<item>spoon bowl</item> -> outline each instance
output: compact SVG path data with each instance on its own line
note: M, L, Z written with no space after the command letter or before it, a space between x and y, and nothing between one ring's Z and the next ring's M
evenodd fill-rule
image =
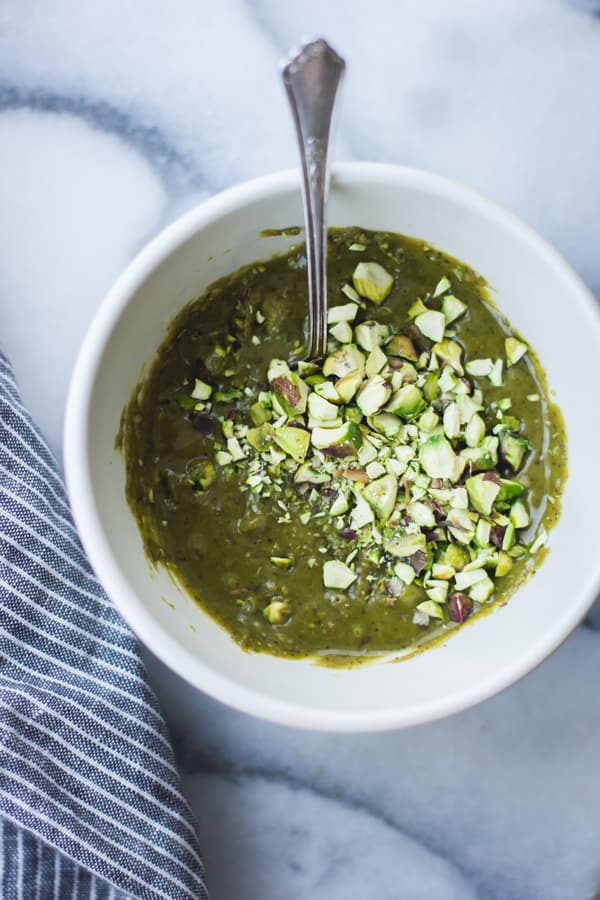
M327 279L326 266L327 244L326 210L329 181L328 159L333 114L337 95L346 64L324 40L319 39L304 46L281 70L293 116L300 150L308 280L309 337L308 359L317 359L324 355L327 342Z

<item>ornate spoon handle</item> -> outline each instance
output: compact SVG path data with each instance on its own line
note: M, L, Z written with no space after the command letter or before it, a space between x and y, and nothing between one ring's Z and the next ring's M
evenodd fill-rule
M327 290L326 257L327 250L326 205L329 184L328 153L332 118L336 97L346 64L322 38L305 45L283 68L282 74L295 123L301 155L304 211L308 269L309 329L308 358L318 358L324 355L327 342Z

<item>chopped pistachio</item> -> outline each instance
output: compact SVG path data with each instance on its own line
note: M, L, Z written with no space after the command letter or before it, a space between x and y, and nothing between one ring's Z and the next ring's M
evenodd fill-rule
M316 484L322 484L327 482L330 480L330 476L325 472L321 471L317 471L308 463L302 463L295 472L294 481L297 484L303 483Z
M501 488L497 498L498 502L510 501L522 495L524 490L523 485L518 482L508 479L501 478Z
M438 619L444 619L444 613L441 605L430 599L429 599L418 604L416 608L418 611L429 617L432 617Z
M363 296L375 303L380 304L384 301L391 291L393 284L393 277L379 264L375 262L361 262L356 267L353 273L353 284L359 295Z
M487 520L483 518L480 518L477 523L475 534L475 542L480 548L484 548L488 546L490 541L491 523Z
M470 375L477 377L489 376L493 368L493 362L491 358L482 358L480 359L475 359L468 362L465 366L466 372Z
M408 361L402 363L401 369L392 370L392 381L394 389L397 389L405 384L414 384L424 376L419 376L417 370L413 364Z
M368 475L369 479L374 480L386 474L386 468L383 464L376 460L374 460L366 465L366 474Z
M457 571L462 571L464 567L469 561L469 553L466 547L450 543L438 558L438 562L447 565L451 566Z
M416 316L415 320L415 324L424 335L435 342L439 342L444 338L445 320L443 313L433 310L428 310Z
M331 403L339 404L341 399L340 395L338 393L335 385L329 381L325 380L320 383L314 385L314 391L318 396Z
M354 303L359 304L360 302L360 296L353 287L349 284L344 284L341 289L345 296L349 299Z
M426 589L425 592L428 598L436 603L443 604L446 602L448 593L449 586L447 582L443 580L430 580Z
M444 411L443 418L443 425L445 434L450 440L458 437L460 433L460 416L456 402L451 402Z
M448 294L442 299L441 310L444 316L447 325L452 323L464 314L467 309L467 305L458 298L451 294Z
M542 525L540 528L537 536L529 548L529 552L532 554L536 553L540 548L546 544L548 537L545 527Z
M433 297L435 298L445 293L450 289L451 285L449 280L446 276L442 276L442 277L438 282L433 292Z
M249 429L246 435L246 440L249 445L259 452L267 449L271 442L274 431L274 427L268 422L260 425L253 429Z
M226 438L230 438L234 436L234 423L230 420L226 419L222 421L221 425L224 437Z
M453 393L459 382L459 380L453 373L450 367L444 367L444 368L439 376L438 381L439 389L445 394Z
M527 555L528 551L527 548L520 544L515 544L509 549L508 554L511 559L517 559Z
M514 546L516 539L515 532L515 528L512 522L509 521L504 533L501 549L508 552Z
M357 452L357 457L360 464L366 466L377 459L377 451L372 442L365 438Z
M217 391L214 395L214 400L217 402L223 402L227 403L239 398L242 397L242 392L237 389L233 388L227 391ZM227 375L227 371L223 374Z
M359 308L357 304L353 302L350 303L329 308L327 314L327 320L330 325L342 322L349 322L354 321Z
M217 464L221 466L226 466L233 462L233 458L229 452L223 451L216 451L215 457Z
M499 478L489 479L487 474L482 473L469 477L466 482L466 488L471 502L474 508L483 515L488 516L491 514L493 506L501 487Z
M297 373L291 371L285 361L274 359L271 363L267 374L268 380L274 392L273 396L286 416L300 414L305 411L309 388Z
M503 363L502 359L498 359L493 363L492 369L488 375L489 380L492 385L496 387L501 387L503 383Z
M419 532L418 534L408 534L384 539L384 549L391 555L402 559L411 557L416 553L426 548L426 538L424 534Z
M386 411L402 418L406 420L410 420L417 417L425 407L426 403L420 390L414 384L406 384L392 395L386 407Z
M375 375L363 383L356 397L356 403L361 412L366 416L374 415L382 409L390 398L392 391L391 384L380 375Z
M418 426L421 431L428 434L433 433L438 427L440 419L437 413L429 406L421 415L418 421Z
M188 472L186 478L186 482L192 484L193 486L202 490L206 490L216 480L217 476L216 470L212 462L208 460L202 460L192 463L188 468ZM149 491L149 498L152 502L153 496L153 492Z
M239 461L245 459L245 454L240 444L238 439L235 437L231 437L227 439L227 450L233 461Z
M368 504L359 493L355 498L355 504L351 514L351 521L350 519L351 528L357 531L374 521L374 515L373 510L369 503Z
M435 580L451 580L457 572L451 565L440 563L434 563L432 566L432 575Z
M476 602L481 603L487 601L494 591L494 583L486 574L485 578L478 582L470 589L469 594L470 598Z
M478 568L467 571L457 572L454 578L454 582L455 586L458 591L464 591L472 587L480 581L484 581L488 577L485 568Z
M413 342L410 337L403 335L394 335L386 345L386 353L391 356L403 358L415 363L419 358Z
M350 504L348 496L344 491L340 491L333 501L329 509L329 516L338 516L342 515L348 511L350 507Z
M451 534L457 542L466 545L470 544L475 535L475 529L472 521L467 511L453 508L448 512L447 519L448 527Z
M498 551L492 547L487 547L478 551L474 559L464 567L463 571L469 571L482 568L487 569L496 565L498 557Z
M356 342L361 348L367 352L371 351L376 347L380 347L389 336L390 330L388 325L382 324L375 321L370 320L361 323L355 327L355 338Z
M498 555L498 560L495 572L495 577L502 577L508 573L513 567L513 560L509 554L501 550Z
M182 409L191 410L195 409L196 403L193 397L188 394L184 392L179 392L174 395L174 399Z
M384 475L365 486L362 496L373 508L381 521L387 521L393 510L396 500L398 483L396 478L391 475Z
M356 345L350 343L337 350L325 359L323 366L323 373L326 377L333 376L340 378L358 370L362 374L364 373L365 357Z
M514 435L507 430L501 432L499 438L500 453L503 459L511 468L513 472L517 472L520 468L522 464L524 455L528 448L528 443L526 439Z
M468 509L469 502L468 493L465 488L461 486L450 490L450 504L453 508L460 509Z
M352 399L362 382L364 371L360 368L355 368L337 380L335 384L335 389L338 395L339 400L344 403L349 403Z
M274 466L278 466L286 457L286 453L275 450L275 448L271 446L268 450L266 456L267 462ZM265 458L265 455L262 456Z
M425 503L418 501L414 501L408 505L407 512L412 521L421 527L430 528L435 527L436 521L432 507Z
M325 587L334 589L345 590L356 580L356 573L347 565L343 562L336 560L329 560L324 563L323 568L323 582Z
M528 345L518 340L511 336L505 339L505 346L506 362L507 368L514 366L528 351Z
M355 423L348 422L343 425L336 428L330 428L318 427L314 428L310 435L310 440L313 446L319 449L332 451L328 455L344 457L345 456L355 456L358 448L362 442L362 435L359 428Z
M302 462L306 456L310 440L310 433L304 429L292 426L283 426L274 430L273 435L273 439L284 452L293 458L296 462Z
M379 346L375 346L370 352L365 364L365 373L367 377L372 377L381 371L387 363L387 357L386 355Z
M384 412L368 418L368 423L375 431L384 435L388 438L392 438L398 435L402 428L402 424L399 418L391 413Z
M412 623L420 627L424 628L428 626L430 621L430 616L418 609L414 610L412 618Z
M429 476L433 478L448 478L453 480L455 476L456 466L456 455L447 439L441 435L434 435L426 440L419 449L419 459L422 466Z
M515 529L525 528L530 525L531 519L522 497L519 497L513 501L509 516L511 522Z
M468 464L473 472L486 471L493 469L498 464L498 438L494 436L486 436L482 441L478 447L472 448L467 447L459 453L466 466Z
M271 416L270 411L257 401L250 408L250 416L254 425L259 426L269 421Z
M465 429L465 441L468 447L473 448L478 447L481 443L485 436L486 429L485 422L478 413L475 413L469 421Z
M282 624L289 615L289 607L287 603L277 600L273 600L263 611L263 616L272 624Z
M322 420L324 424L329 420L337 419L338 415L338 408L335 404L330 402L323 397L316 393L311 393L308 398L308 407L309 413L314 419Z
M419 315L423 313L428 311L428 307L424 304L421 298L417 298L414 302L409 309L408 314L411 319L415 319Z
M410 585L414 580L416 576L415 569L410 564L402 562L397 562L394 566L394 570L398 578L406 585Z
M457 342L450 339L445 339L437 341L432 348L432 352L436 357L440 364L444 364L449 366L460 376L464 375L464 371L461 360L462 354L462 347Z
M330 589L345 590L358 578L349 563L367 559L378 571L363 572L363 578L384 589L388 599L401 596L405 586L415 582L424 599L412 614L416 624L427 624L431 618L462 622L478 603L486 603L494 592L494 579L506 574L517 558L536 551L546 540L543 528L528 548L516 542L516 532L531 525L524 484L498 475L498 459L503 473L521 469L528 446L520 420L510 415L511 397L503 397L484 408L482 389L472 379L487 378L494 387L502 386L504 360L465 359L458 326L449 333L446 326L467 312L467 305L452 294L449 278L443 277L432 291L441 303L441 313L417 299L408 312L423 335L433 343L430 350L406 334L394 334L389 324L370 319L352 326L364 302L349 283L341 288L349 302L329 309L330 350L323 363L272 359L268 369L269 392L256 390L261 374L253 375L245 387L214 392L217 404L247 396L251 423L217 412L227 450L216 440L214 461L222 467L237 462L244 473L241 490L272 501L277 523L323 519L354 545L338 559L330 559L331 547L318 546L306 564L317 566L316 551L324 557L323 582ZM379 304L391 290L394 279L377 263L367 262L357 265L353 278L362 296ZM185 480L195 490L203 489L219 474L210 461L213 475L190 469ZM286 621L290 609L282 599L274 599L264 613L275 625ZM196 396L185 393L186 402L210 405L210 386L196 380ZM507 367L515 363L528 348L506 340ZM292 565L291 556L274 555L271 564L284 570ZM495 410L499 421L489 432L486 424ZM400 603L411 600L409 591ZM527 397L539 401L538 393ZM300 345L292 352L301 355Z
M208 400L212 393L212 387L200 379L196 377L194 388L191 393L191 397L197 400Z
M351 342L353 334L352 329L348 322L344 321L340 321L329 329L332 335L339 343L346 344Z

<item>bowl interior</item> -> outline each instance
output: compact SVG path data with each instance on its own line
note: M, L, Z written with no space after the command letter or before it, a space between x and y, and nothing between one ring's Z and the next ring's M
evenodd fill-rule
M302 223L298 180L289 172L229 191L189 214L156 239L130 267L107 298L86 340L74 377L66 426L66 469L73 507L86 549L101 580L132 627L159 657L191 682L223 700L255 714L302 726L341 729L381 728L419 722L459 709L490 695L528 670L559 644L590 606L598 580L595 528L598 501L596 388L600 381L600 329L593 299L565 263L524 225L475 195L436 177L403 169L355 164L337 169L333 178L329 211L331 224L390 230L425 239L476 268L495 290L497 304L538 353L565 417L569 441L569 472L561 520L551 534L551 552L536 576L503 608L461 630L444 645L399 664L380 663L351 670L331 670L310 663L246 654L163 573L150 572L134 520L125 501L123 460L113 447L122 409L143 368L152 361L171 318L216 279L245 264L290 248L285 238L260 238L261 228L280 228Z

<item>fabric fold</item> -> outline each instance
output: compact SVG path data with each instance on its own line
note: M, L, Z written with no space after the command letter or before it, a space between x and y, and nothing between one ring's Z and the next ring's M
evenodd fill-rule
M136 640L100 587L80 546L56 463L21 401L9 362L0 356L0 807L3 859L2 897L74 897L207 898L203 870L192 812L182 792L169 737L155 697L148 684Z

